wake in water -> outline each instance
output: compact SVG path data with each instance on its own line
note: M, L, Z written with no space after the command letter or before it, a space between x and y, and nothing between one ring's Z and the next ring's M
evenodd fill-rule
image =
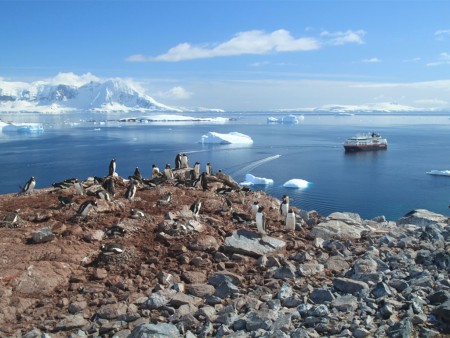
M235 177L236 176L245 174L258 167L266 163L274 160L279 158L282 155L278 154L276 155L267 157L257 161L251 163L243 167L236 171L231 173L231 176Z

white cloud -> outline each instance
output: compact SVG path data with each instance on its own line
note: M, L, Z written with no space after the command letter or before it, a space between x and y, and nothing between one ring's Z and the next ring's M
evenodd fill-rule
M444 53L440 53L438 60L433 62L427 63L426 66L437 66L450 64L450 54L446 52L442 52Z
M439 99L423 99L414 101L416 103L422 105L435 107L438 106L444 106L448 105L448 101Z
M439 30L434 33L435 37L439 40L443 40L448 37L450 37L450 29L445 29L443 30Z
M137 54L129 56L126 60L130 62L153 62L157 61L176 62L188 60L249 54L259 55L280 52L307 51L320 49L323 45L321 39L312 37L294 38L288 30L280 29L269 33L259 30L253 30L238 33L228 41L216 44L208 44L197 46L192 45L186 42L178 45L168 50L167 53L154 57ZM365 32L361 30L355 31L349 30L345 32L323 32L320 34L325 44L334 45L343 45L349 43L355 43L360 44L364 43L363 38Z
M374 57L373 58L365 59L361 60L361 62L366 63L377 63L381 62L381 59Z
M46 82L57 85L58 84L62 84L67 85L76 86L78 87L90 82L91 81L99 81L99 78L95 76L89 72L85 74L81 75L78 75L71 72L67 72L69 73L58 73L55 77L48 79L44 80Z
M164 92L158 92L158 96L164 98L168 99L181 100L189 99L194 94L179 86L176 86Z
M363 36L367 33L363 30L354 31L350 30L348 30L344 32L333 32L323 31L320 35L323 37L328 38L327 43L333 45L342 45L350 43L363 44L364 44Z

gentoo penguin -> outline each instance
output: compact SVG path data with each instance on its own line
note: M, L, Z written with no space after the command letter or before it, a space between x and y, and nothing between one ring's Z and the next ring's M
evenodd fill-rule
M234 222L241 223L251 222L252 219L248 214L242 213L233 212L231 216L231 217Z
M207 175L211 175L213 174L212 171L212 166L210 162L209 161L206 165L206 171Z
M20 186L21 190L20 193L22 194L26 194L31 193L34 189L36 184L36 180L35 177L31 177L22 188L22 186Z
M181 168L189 168L189 163L187 154L183 153L181 156Z
M198 217L202 204L202 203L201 199L197 199L190 207L190 209L196 217Z
M92 207L97 206L97 202L93 200L87 200L81 204L77 212L78 215L81 216L87 216Z
M158 167L154 164L152 166L152 171L151 178L155 178L160 176L160 171Z
M109 175L107 176L114 176L116 172L116 160L114 158L110 161L109 168Z
M52 186L55 188L62 189L60 190L67 189L73 185L70 183L64 182L64 181L62 182L58 182L52 183Z
M133 178L139 181L142 181L143 177L140 171L139 167L136 167L133 175Z
M283 195L282 200L282 202L280 206L280 214L284 217L286 217L288 213L289 209L289 196L285 195Z
M176 156L175 161L175 169L180 169L181 167L181 155L179 152Z
M67 196L59 196L58 199L60 203L60 207L62 208L63 207L69 206L73 204L73 201L71 197Z
M108 244L104 244L101 246L101 250L104 255L111 255L120 254L124 252L124 248L121 244L115 243L110 243Z
M130 217L134 219L144 218L145 217L145 213L141 210L133 208L130 211Z
M259 207L259 203L258 201L254 201L251 207L251 212L254 219L256 218L256 214L258 211Z
M129 185L127 189L125 194L125 198L129 199L130 200L134 199L135 195L137 191L137 184L133 181L131 180Z
M19 219L20 221L19 214L20 209L18 209L5 216L2 223L6 224L8 228L9 227L14 228L18 227Z
M112 200L112 198L110 194L106 190L100 189L95 192L96 197L99 199L105 200L109 202L113 201Z
M172 198L172 194L173 193L169 192L168 193L162 196L158 201L158 205L165 204L169 204L171 202Z
M167 179L171 180L174 179L174 175L172 170L170 164L166 164L164 171L164 175L165 175Z
M194 170L194 179L198 179L200 175L200 163L198 162L197 161L194 165L193 172Z
M114 196L116 191L115 189L115 185L113 177L109 176L103 181L102 186L111 196Z
M222 205L222 212L228 212L232 210L232 204L231 200L225 197L224 200L223 204Z
M289 208L289 210L285 219L285 222L286 230L290 231L294 231L295 229L296 222L296 218L295 214L292 209L293 208Z
M77 195L84 196L84 189L80 181L78 180L80 179L76 179L76 181L74 183L75 190Z
M199 180L199 181L203 191L206 191L208 188L208 182L206 172L204 172L200 175Z
M256 214L256 221L257 229L259 233L264 234L266 233L267 224L267 220L264 211L264 207L260 205Z
M124 228L117 225L114 225L112 226L105 231L106 235L110 237L119 236L124 236L126 231Z

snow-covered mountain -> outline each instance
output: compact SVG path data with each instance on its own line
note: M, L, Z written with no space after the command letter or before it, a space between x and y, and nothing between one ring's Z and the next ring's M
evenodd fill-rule
M81 110L104 112L118 111L123 112L133 111L134 112L149 112L153 111L164 112L181 112L183 109L167 106L156 101L151 97L135 89L123 79L111 79L105 80L95 79L83 84L57 83L43 81L39 81L30 83L20 82L9 82L0 80L0 111L13 111L42 112L51 113Z

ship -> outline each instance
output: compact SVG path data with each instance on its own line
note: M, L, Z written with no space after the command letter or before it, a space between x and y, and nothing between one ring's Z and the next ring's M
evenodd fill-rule
M382 137L377 133L373 133L369 134L361 134L353 137L346 140L343 145L346 152L369 151L382 150L387 150L387 139Z

